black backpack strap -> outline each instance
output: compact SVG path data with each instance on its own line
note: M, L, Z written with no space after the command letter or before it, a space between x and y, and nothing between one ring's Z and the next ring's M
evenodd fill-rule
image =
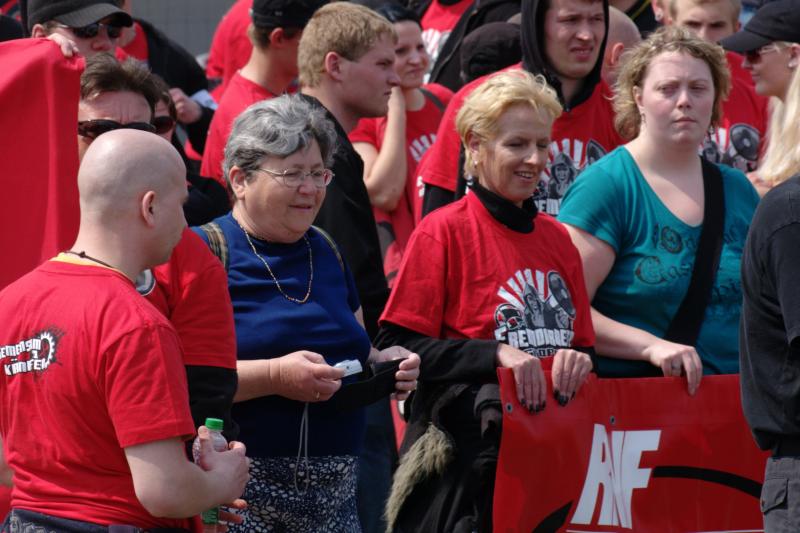
M221 261L227 273L229 266L229 255L227 243L225 236L219 224L213 221L200 226L199 227L205 234L207 238L209 247L213 254Z
M432 92L424 87L420 87L419 90L421 91L425 98L432 102L438 110L443 113L446 107L444 103Z
M701 157L704 191L704 217L692 274L687 292L669 326L665 335L666 340L691 346L695 345L701 328L719 265L724 233L725 209L724 190L721 171L716 165Z
M343 259L338 247L333 239L326 231L321 228L317 226L312 225L311 228L321 235L324 239L329 245L332 249L336 256L343 273L345 269Z

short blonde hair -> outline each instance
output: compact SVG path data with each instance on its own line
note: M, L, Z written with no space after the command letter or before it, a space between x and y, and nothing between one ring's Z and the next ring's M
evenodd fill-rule
M724 51L719 45L707 42L695 36L687 29L674 26L667 26L659 29L644 41L624 53L616 86L613 103L615 114L615 127L623 138L632 139L639 134L641 123L641 115L634 97L634 88L642 89L650 65L655 58L666 52L678 52L704 61L709 67L715 92L710 126L717 126L721 116L721 103L726 99L730 89L730 75Z
M315 87L319 85L324 68L325 56L331 51L351 61L357 61L372 48L376 41L386 35L396 41L396 32L390 22L369 8L348 2L333 2L322 7L315 12L303 31L298 50L298 68L300 85L307 87Z
M544 110L554 121L561 113L562 108L554 89L549 86L542 75L535 75L523 70L508 70L490 77L471 92L458 112L455 123L457 131L465 148L465 174L469 174L476 164L467 145L467 136L471 134L486 142L498 134L498 121L504 112L513 105L522 104L528 105L536 111Z
M734 27L734 31L738 22L741 10L741 0L688 0L693 5L698 6L708 4L714 4L722 2L727 2L730 6L732 10L731 16ZM677 15L678 7L678 2L681 0L668 0L668 4L667 7L669 15L673 22Z

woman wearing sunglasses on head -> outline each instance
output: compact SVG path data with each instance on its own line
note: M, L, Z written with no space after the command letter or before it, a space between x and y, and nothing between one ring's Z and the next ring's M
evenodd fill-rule
M741 31L725 39L720 43L726 48L744 55L743 67L751 72L756 90L761 95L771 97L771 107L767 148L760 167L748 176L762 195L768 190L800 171L800 128L797 123L800 116L800 18L800 0L782 0L763 5Z
M329 169L336 146L335 126L301 97L286 95L251 105L238 117L226 144L223 171L234 199L233 211L196 231L228 266L228 283L236 326L238 386L233 413L253 461L245 498L248 503L244 524L232 531L303 531L326 532L359 531L355 494L357 456L365 436L364 408L344 409L334 392L358 379L331 365L354 359L362 366L400 359L399 368L386 370L386 395L394 389L402 400L415 386L420 357L396 345L381 351L374 349L366 332L353 276L334 242L319 229L311 226L326 196L326 188L335 177Z

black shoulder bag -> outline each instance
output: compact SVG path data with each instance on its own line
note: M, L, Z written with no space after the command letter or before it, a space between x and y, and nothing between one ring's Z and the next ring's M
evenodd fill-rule
M705 202L704 200L704 218L693 269L688 289L664 336L668 341L691 346L695 345L701 328L719 265L724 233L725 209L724 191L721 172L717 166L701 157Z
M664 340L695 347L702 325L716 275L719 265L724 233L725 208L724 191L721 172L716 165L701 157L704 194L704 217L693 268L687 291L664 336ZM632 368L636 366L635 377L662 376L662 370L645 361L626 361ZM598 367L598 375L603 378L605 373Z

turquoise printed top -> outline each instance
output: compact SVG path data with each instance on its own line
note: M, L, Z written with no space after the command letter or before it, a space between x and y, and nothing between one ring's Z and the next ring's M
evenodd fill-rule
M688 288L702 225L690 226L679 219L665 206L644 178L629 151L624 147L619 147L584 171L566 193L557 220L581 229L610 245L616 253L616 260L606 279L597 290L592 305L598 311L615 320L663 337ZM717 275L696 346L705 374L738 373L738 326L742 297L740 281L740 261L750 222L760 197L742 172L718 164L722 173L725 198L724 242ZM641 374L645 363L598 357L598 372L602 375L623 377Z

